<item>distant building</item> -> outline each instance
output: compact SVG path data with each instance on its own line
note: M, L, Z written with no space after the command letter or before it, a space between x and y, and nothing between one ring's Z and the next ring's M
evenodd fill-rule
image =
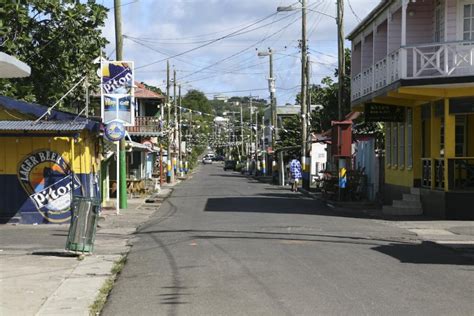
M223 95L219 95L221 94L217 95L214 95L213 99L215 100L227 102L229 98L227 96Z

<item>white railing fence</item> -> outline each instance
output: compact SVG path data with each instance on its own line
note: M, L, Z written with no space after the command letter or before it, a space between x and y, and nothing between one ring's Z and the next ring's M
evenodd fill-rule
M454 42L422 44L407 46L391 53L386 57L365 68L359 74L353 74L351 92L352 100L355 100L387 86L388 85L401 79L414 79L474 75L474 42Z

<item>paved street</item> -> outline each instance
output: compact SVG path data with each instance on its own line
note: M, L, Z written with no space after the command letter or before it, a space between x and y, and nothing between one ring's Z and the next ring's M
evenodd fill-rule
M103 315L383 315L472 315L474 310L474 267L473 262L453 251L428 242L423 242L413 233L380 220L337 214L319 202L277 187L262 183L235 173L222 171L222 165L203 165L192 179L181 184L159 210L137 233L126 265L117 281L104 310Z

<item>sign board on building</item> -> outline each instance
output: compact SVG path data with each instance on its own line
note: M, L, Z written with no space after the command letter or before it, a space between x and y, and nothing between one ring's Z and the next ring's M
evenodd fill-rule
M134 126L134 85L133 62L123 61L101 61L101 100L102 118L105 124L118 120L129 126Z
M38 212L43 216L45 220L54 223L62 223L67 221L70 217L71 199L74 191L81 188L82 185L78 177L73 173L69 164L59 153L48 149L43 149L32 152L21 160L18 165L18 178L21 185L33 203Z
M405 122L405 108L400 106L388 105L384 104L372 103L367 103L364 110L365 120L367 122Z
M449 113L452 114L469 114L474 113L474 98L454 98L450 100Z

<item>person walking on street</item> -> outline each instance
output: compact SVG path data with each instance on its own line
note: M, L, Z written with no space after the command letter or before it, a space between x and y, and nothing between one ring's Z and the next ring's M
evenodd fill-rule
M294 154L290 163L290 177L291 191L293 192L297 192L298 188L298 184L302 177L301 163L300 163L297 158Z

